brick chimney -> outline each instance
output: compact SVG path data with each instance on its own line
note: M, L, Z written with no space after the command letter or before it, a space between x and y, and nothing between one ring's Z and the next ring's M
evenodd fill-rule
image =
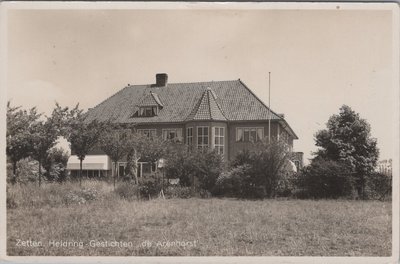
M168 74L164 73L160 73L156 74L156 87L163 87L167 86L168 80Z

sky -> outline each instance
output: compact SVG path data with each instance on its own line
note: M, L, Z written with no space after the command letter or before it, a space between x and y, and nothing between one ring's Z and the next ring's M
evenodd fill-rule
M187 82L229 80L241 79L263 102L268 102L268 72L271 72L271 108L278 113L284 113L286 119L299 138L294 144L294 151L303 151L306 159L313 157L311 153L316 150L314 136L317 131L324 128L330 116L337 113L343 104L349 105L371 124L371 136L377 138L381 159L393 158L394 153L393 110L398 101L393 84L392 12L385 10L267 10L263 9L245 10L172 10L9 10L7 21L7 98L14 105L21 105L25 108L36 106L44 113L50 113L56 101L65 106L73 106L78 102L83 109L93 107L129 84L146 84L155 82L155 73L168 72L170 82Z

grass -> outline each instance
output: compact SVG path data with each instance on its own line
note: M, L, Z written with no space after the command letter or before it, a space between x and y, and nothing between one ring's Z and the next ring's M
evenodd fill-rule
M122 199L113 192L112 185L105 183L84 182L82 188L73 183L63 184L48 184L40 188L35 186L14 186L9 188L8 195L12 201L12 209L7 209L7 255L93 256L126 256L130 255L151 256L236 256L240 255L257 256L391 256L391 203L374 201L324 200L272 200L254 201L230 199L155 199L148 201L129 201ZM84 194L88 190L96 190L86 203L81 203L79 199L74 199L74 195ZM48 241L63 241L76 242L75 246L62 247L50 246ZM41 242L41 246L20 246L16 243L18 239ZM126 242L127 247L104 246L106 242L117 241ZM91 240L101 243L95 247L91 246ZM79 247L79 241L84 245Z

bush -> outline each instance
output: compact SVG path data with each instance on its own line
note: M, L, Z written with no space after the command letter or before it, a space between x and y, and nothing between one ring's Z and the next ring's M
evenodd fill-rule
M235 176L238 172L233 171L232 179L239 178L241 183L236 182L235 184L241 184L241 197L252 198L274 197L291 193L289 181L286 179L291 172L292 168L289 163L289 159L291 154L287 145L283 140L272 140L270 143L264 140L259 142L254 143L252 151L246 151L240 152L232 162L230 166L240 168L247 165L245 173L238 173L242 176Z
M297 185L300 190L296 195L306 198L335 198L351 196L354 189L354 178L351 173L349 168L345 164L330 160L317 159L313 161L310 165L304 168L298 175Z
M294 193L296 189L296 185L297 175L299 174L292 172L288 172L284 174L283 174L279 180L276 189L276 195L279 197L286 197L293 196Z
M181 198L185 199L193 197L192 196L191 189L190 187L176 186L168 186L168 187L164 189L164 194L166 198Z
M217 179L215 188L213 190L213 194L221 196L244 198L257 199L264 198L265 194L266 194L264 186L260 186L255 183L254 174L252 174L252 167L246 164L236 167L235 167L228 171L221 174Z
M198 191L201 189L211 192L215 185L216 180L223 170L224 166L222 156L215 151L207 150L199 151L201 150L189 150L178 145L176 150L174 152L170 153L166 163L166 172L168 178L179 178L180 185L185 187L194 186Z
M97 200L98 194L97 190L93 188L82 188L84 189L69 191L67 194L65 198L65 203L69 205L70 204L84 204L91 201Z
M367 199L385 200L391 198L392 188L392 177L379 173L375 172L367 176L366 182L365 195Z
M140 197L145 198L150 198L156 196L157 194L158 196L161 191L162 186L161 179L154 175L144 178L139 178L138 181L138 188L140 196ZM165 181L164 183L164 187L167 187L167 183Z
M115 188L115 193L120 197L127 200L131 201L132 200L138 199L139 195L139 189L138 185L136 185L130 182L125 182L117 186L116 190Z

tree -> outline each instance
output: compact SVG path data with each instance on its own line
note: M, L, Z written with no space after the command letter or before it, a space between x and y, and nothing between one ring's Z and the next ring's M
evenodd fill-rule
M58 137L62 136L66 134L68 130L68 124L73 116L78 112L78 106L70 110L68 107L63 108L57 102L56 105L52 112L52 116L46 116L45 119L34 123L32 127L32 131L30 139L31 144L33 149L32 153L32 157L38 161L39 167L39 187L41 184L42 172L41 168L43 163L46 159L48 155L49 150L53 148L57 142Z
M68 152L63 149L64 148L52 147L48 152L48 156L44 159L43 164L43 168L45 169L46 173L46 179L55 181L53 180L61 181L65 180L66 176L67 176L66 169L69 157L70 156Z
M321 148L315 153L317 158L342 162L351 168L352 173L356 179L356 187L360 197L364 197L365 180L365 176L373 172L378 160L379 152L376 139L370 137L370 127L369 123L347 105L343 105L340 109L339 114L330 117L327 124L327 129L320 130L315 135L316 146Z
M103 131L99 141L100 148L109 156L114 163L114 170L112 171L113 183L115 190L116 175L118 162L127 154L128 148L126 142L127 135L129 132L115 125L108 124Z
M99 123L95 121L87 122L82 112L78 112L76 116L70 123L70 129L67 135L67 139L71 144L71 149L78 158L80 162L79 179L81 185L82 175L82 165L83 161L88 153L95 147L98 142L103 131L103 126Z
M314 160L309 166L304 167L298 175L297 179L297 186L300 187L301 193L299 193L305 197L316 198L336 198L350 196L352 195L352 188L354 180L351 174L351 172L347 165L340 162L319 158Z
M17 180L17 162L22 159L28 157L33 150L30 140L33 126L37 122L40 117L40 114L38 114L36 108L31 108L29 111L20 109L20 107L12 107L10 101L7 104L7 115L6 144L6 153L12 164L13 177L12 181L14 184Z
M261 187L266 197L275 197L277 193L279 181L288 173L287 169L291 154L289 147L283 139L277 140L275 139L270 142L266 139L255 143L254 144L254 149L250 151L245 151L238 154L238 155L232 163L233 168L240 166L248 165L250 169L246 170L246 175L250 175L246 184L259 188L258 192L262 192ZM257 196L262 196L261 194Z
M178 143L173 143L166 156L166 172L169 177L179 178L180 185L188 187L191 186L193 195L197 186L204 190L211 192L215 185L217 178L221 174L224 167L224 163L221 155L214 150L208 149L191 149L186 145ZM198 179L198 185L196 182Z
M138 165L138 161L142 159L143 160L154 163L158 161L165 154L168 145L168 141L165 141L158 137L150 137L146 135L138 133L133 133L128 137L127 144L127 173L135 179L135 183L138 183L137 173Z

